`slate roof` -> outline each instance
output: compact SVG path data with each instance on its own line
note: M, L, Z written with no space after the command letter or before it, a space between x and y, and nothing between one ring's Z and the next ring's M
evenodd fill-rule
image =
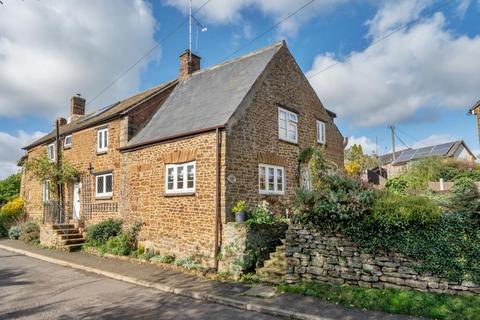
M134 137L130 141L127 148L152 142L171 137L180 136L187 133L225 125L271 60L281 47L285 45L283 41L230 61L205 69L195 72L187 79L178 84L162 106L157 111L145 127Z
M73 121L60 127L60 135L63 136L82 129L99 124L113 117L123 114L140 103L177 83L177 80L172 80L144 91L108 106L80 117ZM39 145L55 140L55 128L50 133L23 148L27 150Z

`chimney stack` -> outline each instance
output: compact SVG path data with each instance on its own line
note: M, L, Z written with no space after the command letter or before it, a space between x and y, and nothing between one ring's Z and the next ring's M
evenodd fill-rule
M179 80L184 80L188 78L193 72L200 70L200 62L201 58L198 56L192 53L190 57L190 50L188 49L181 55L180 56L180 69ZM191 60L190 62L190 58L191 56Z
M86 99L82 98L80 94L71 97L71 110L69 120L68 122L74 121L74 120L83 115L85 115L85 111Z

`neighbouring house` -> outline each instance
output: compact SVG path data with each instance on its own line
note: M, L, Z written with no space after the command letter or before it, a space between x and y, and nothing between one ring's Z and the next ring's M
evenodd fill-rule
M427 146L419 148L409 148L399 151L395 151L395 158L392 152L378 157L381 171L381 177L388 179L401 175L411 162L418 159L427 157L436 156L444 158L449 158L461 161L471 162L475 162L476 157L462 139L457 141L454 141L431 146ZM372 171L379 171L379 167Z
M476 115L477 119L477 131L479 139L480 142L480 100L479 100L470 108L468 113L472 115Z
M55 131L26 147L27 160L45 152L54 162L58 152L80 171L80 177L63 188L64 209L69 221L83 220L87 225L110 217L123 219L127 225L139 220L144 222L140 235L141 240L161 251L183 256L195 256L211 267L217 263L217 253L223 237L222 226L233 219L231 209L238 200L246 200L251 207L266 199L278 214L284 214L300 183L298 156L307 147L324 145L326 157L339 168L343 167L343 138L334 122L335 114L326 110L288 49L284 41L235 59L201 70L199 57L187 51L180 56L180 73L178 78L93 113L85 115L85 100L77 96L72 98L70 121L62 120L59 132L61 147L55 145L56 135ZM21 190L29 214L41 221L45 219L45 205L49 200L49 186L43 186L24 170Z

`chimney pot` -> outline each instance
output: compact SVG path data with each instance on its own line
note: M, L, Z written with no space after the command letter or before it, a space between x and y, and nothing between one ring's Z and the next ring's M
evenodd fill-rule
M200 70L200 63L201 57L198 56L192 53L191 56L191 62L190 59L190 50L188 49L181 55L180 56L180 71L179 78L180 80L184 80L188 78L193 72Z

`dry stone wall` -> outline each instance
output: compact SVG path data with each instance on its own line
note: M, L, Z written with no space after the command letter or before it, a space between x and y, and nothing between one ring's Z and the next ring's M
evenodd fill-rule
M289 227L286 236L286 254L288 266L286 281L290 283L295 283L301 281L316 281L334 284L348 284L371 288L392 288L437 293L464 294L480 293L480 286L474 283L466 281L462 283L450 282L440 279L429 273L421 274L414 269L422 263L413 260L399 253L389 252L380 252L373 254L364 253L357 245L342 235L324 231L320 229L299 224L294 224Z

